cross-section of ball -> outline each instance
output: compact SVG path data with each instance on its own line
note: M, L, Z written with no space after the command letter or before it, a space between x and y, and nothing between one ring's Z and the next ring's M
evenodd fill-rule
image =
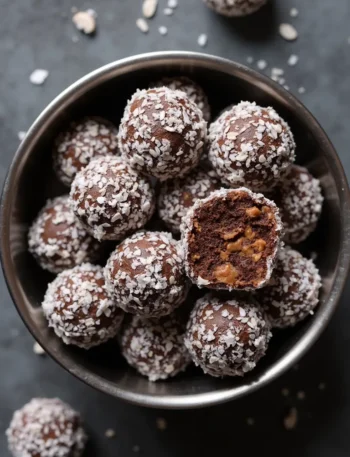
M250 102L241 102L222 114L210 127L209 145L209 159L215 171L224 182L231 187L244 186L256 191L269 191L285 176L295 159L295 145L292 133L288 125L277 113L272 107L262 107Z
M194 102L190 100L184 92L172 90L166 87L140 90L135 93L127 105L119 130L119 146L123 155L132 166L143 173L164 180L183 176L198 164L205 144L207 132L207 124L200 109Z
M313 311L319 302L319 294L321 286L321 278L318 270L313 261L304 257L298 252L288 247L280 250L277 257L276 266L273 272L272 277L268 285L257 292L257 300L264 308L273 327L284 328L293 326L313 313Z
M99 266L88 264L83 264L70 270L66 270L58 275L54 281L48 287L42 305L43 311L48 321L49 325L64 343L74 345L86 349L102 344L116 335L122 323L124 313L115 303L106 289L103 269Z
M253 13L260 9L264 5L266 4L267 0L204 0L205 4L216 12L216 13L231 17L248 15Z
M265 355L271 335L269 323L263 311L252 302L245 298L234 298L227 300L214 297L209 293L197 301L188 321L185 337L185 344L195 364L201 367L204 372L212 376L220 377L225 376L242 376L254 369L258 361Z
M148 179L142 176L125 162L117 158L107 156L92 160L89 165L77 174L72 185L70 195L70 203L74 212L89 232L98 240L118 240L131 233L143 227L149 220L153 214L155 207L155 197L154 192Z
M121 345L122 353L128 363L140 373L145 376L151 381L163 380L174 376L185 369L190 361L189 355L184 345L184 335L185 327L179 319L174 315L170 315L157 319L153 318L149 319L133 316L129 322L124 326L121 338Z
M183 260L183 252L181 244L172 238L170 234L163 232L149 232L141 231L124 240L111 255L105 268L105 273L107 288L114 298L117 305L129 313L150 317L158 317L169 314L176 308L183 303L187 295L189 287L188 281L185 275Z
M234 189L223 189L213 192L205 200L197 200L184 218L181 228L185 255L185 266L187 274L192 281L200 287L231 290L250 290L263 287L270 279L280 242L282 227L278 209L274 202L267 199L261 194L256 194L245 188Z
M57 398L50 399L46 398L35 398L14 413L12 420L6 433L8 439L9 449L14 457L80 457L84 450L87 438L81 424L80 415L68 405Z

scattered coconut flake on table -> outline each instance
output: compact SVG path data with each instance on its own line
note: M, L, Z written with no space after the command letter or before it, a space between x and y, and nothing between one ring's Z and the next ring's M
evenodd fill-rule
M284 70L280 68L273 67L271 70L271 74L276 76L280 76L284 75Z
M159 33L163 36L167 35L168 31L167 27L163 26L160 26L158 29Z
M142 8L142 11L145 18L151 18L155 15L157 8L158 4L158 0L144 0Z
M106 430L105 433L105 437L108 438L114 438L116 435L115 430L112 429L110 428Z
M289 57L288 61L288 65L293 66L294 66L298 63L299 59L299 57L297 55L293 54Z
M42 85L48 77L49 73L47 70L43 69L37 69L33 71L30 76L30 82L35 85Z
M203 34L199 35L199 36L197 41L199 46L204 47L205 47L208 41L208 38L206 34Z
M73 43L77 43L79 41L79 37L77 35L73 35L71 39Z
M19 131L17 134L19 140L22 141L23 141L24 137L25 139L26 133L25 131Z
M97 12L94 10L90 8L91 9L87 9L86 12L95 18L97 18Z
M148 23L147 23L145 19L141 18L139 18L136 20L136 24L140 31L144 33L148 33L149 29Z
M169 16L173 15L173 11L174 13L173 9L169 8L166 8L163 10L164 14L164 15Z
M249 416L246 420L247 425L252 426L256 423L255 422L254 418L250 417Z
M158 429L162 431L163 431L167 429L167 422L164 418L160 417L156 419L156 424Z
M258 69L263 70L267 68L267 62L264 60L259 60L258 62L257 60L257 65Z
M294 26L290 24L286 23L282 23L279 27L279 32L282 38L283 38L288 41L293 41L297 39L298 35L298 33Z
M178 0L168 0L168 7L172 9L173 9L177 8L178 4Z
M254 61L253 57L252 56L248 56L246 60L248 64L252 64Z
M299 87L298 90L299 94L304 94L306 90L305 89L304 87Z
M73 15L72 20L77 29L83 33L87 35L93 34L95 32L96 28L96 17L95 19L96 12L93 10L89 10L85 11L79 11Z
M299 12L297 8L292 8L290 11L290 16L293 17L297 17L299 14Z
M43 355L45 354L45 350L38 344L40 343L35 342L33 346L33 352L37 355Z
M296 408L294 407L292 408L291 408L289 412L284 418L284 426L286 430L292 430L296 427L298 419L298 413Z

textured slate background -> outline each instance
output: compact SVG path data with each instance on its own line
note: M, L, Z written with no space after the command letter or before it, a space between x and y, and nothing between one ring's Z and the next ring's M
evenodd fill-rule
M138 53L156 50L201 50L197 44L198 34L208 33L209 41L205 51L242 62L249 56L267 61L269 65L286 68L287 82L294 93L299 86L307 88L302 100L321 122L337 149L348 174L350 170L349 138L350 96L348 77L350 73L350 46L348 42L350 14L349 0L276 0L259 13L249 18L231 21L217 16L205 8L200 0L179 0L179 6L173 17L165 17L160 10L147 37L140 33L133 24L140 13L141 0L93 0L89 3L78 0L0 0L0 177L1 185L18 144L17 131L26 130L43 108L63 89L88 72L113 60ZM1 275L0 287L0 456L9 456L4 433L13 411L34 396L59 396L80 410L87 424L92 439L86 456L105 457L134 455L133 446L138 445L142 456L175 456L210 455L214 452L258 456L267 454L271 456L348 457L350 453L348 434L350 423L350 368L347 362L350 347L349 312L350 285L346 289L338 311L327 331L299 366L268 387L248 397L230 404L201 411L159 411L142 409L107 397L94 391L69 375L47 357L41 358L32 353L33 341L16 312ZM98 32L94 38L85 37L76 32L70 20L72 6L94 8L98 14ZM277 30L279 22L292 22L298 28L299 40L288 44L279 37ZM289 433L283 427L283 416L290 406L296 406L299 413L298 427ZM29 75L36 68L47 68L51 73L44 86L36 87L30 84ZM300 56L299 64L291 69L285 62L293 52ZM169 425L163 433L156 428L157 417L164 417ZM110 427L116 430L116 439L107 440L103 432ZM166 37L161 37L157 30L160 25L167 25L170 31ZM298 19L289 18L290 7L297 7L300 12ZM287 399L281 395L281 389L288 387L292 393ZM306 398L298 401L296 392L305 390ZM247 416L255 419L255 426L246 425ZM321 382L326 384L325 391L318 388ZM73 35L79 37L77 44L72 41ZM165 7L165 0L160 0L161 7Z

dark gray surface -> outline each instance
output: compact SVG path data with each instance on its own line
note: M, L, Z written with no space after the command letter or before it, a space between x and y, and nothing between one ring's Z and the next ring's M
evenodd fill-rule
M17 132L26 129L50 100L68 85L89 71L113 60L140 52L168 49L201 50L196 43L199 33L208 33L209 40L206 52L230 58L244 63L247 56L266 59L270 66L286 68L287 83L295 93L299 85L307 88L302 100L323 125L337 149L348 174L350 170L350 156L348 152L349 101L348 76L350 72L350 47L348 43L350 11L349 0L328 1L278 0L251 18L231 21L218 17L206 9L199 0L179 0L179 7L173 17L164 17L161 8L148 36L141 34L134 25L140 10L141 0L93 0L90 4L65 0L0 0L0 177L1 183L18 143ZM0 327L0 456L7 456L6 443L3 433L14 410L34 396L59 396L81 411L91 435L91 443L87 455L101 457L134 455L133 446L139 444L143 456L182 455L211 455L213 451L234 454L243 452L246 456L273 455L320 457L344 457L350 455L350 445L348 439L350 400L347 387L350 383L350 373L347 362L350 345L348 328L350 284L346 290L338 311L325 335L301 363L297 371L292 371L271 386L247 398L222 406L200 411L170 412L147 410L128 405L95 392L70 376L48 358L40 358L32 353L32 339L16 313L1 276L0 283L1 310ZM94 39L78 35L70 21L72 5L94 8L98 13L98 32ZM293 44L283 41L276 32L279 22L294 22L299 32L299 40ZM290 406L297 406L299 413L298 427L292 432L284 431L282 418ZM35 87L29 83L29 74L36 68L47 68L51 73L44 86ZM291 53L299 54L300 62L294 69L287 66L286 61ZM164 433L156 429L156 417L167 418L168 428ZM108 441L104 436L105 428L116 429L116 438ZM157 31L158 25L168 25L169 34L162 38ZM301 11L297 19L289 18L289 9L295 6ZM290 398L283 397L280 390L287 386L291 392ZM295 399L299 389L306 392L305 400ZM246 423L246 417L255 417L255 426L249 427ZM320 382L326 382L326 389L322 391L317 388ZM79 43L72 43L72 35L79 36Z

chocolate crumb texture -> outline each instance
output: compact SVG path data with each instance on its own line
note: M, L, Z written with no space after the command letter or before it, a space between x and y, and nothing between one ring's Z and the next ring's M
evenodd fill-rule
M213 9L216 13L231 17L239 16L243 16L251 14L259 10L268 0L204 0L204 2L209 8Z

